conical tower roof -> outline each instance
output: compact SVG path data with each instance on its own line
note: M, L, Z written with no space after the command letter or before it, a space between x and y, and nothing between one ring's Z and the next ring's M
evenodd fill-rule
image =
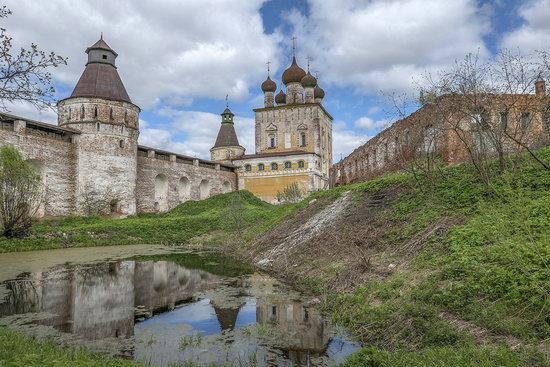
M234 114L232 112L229 108L226 108L222 114L222 122L213 148L222 147L231 147L233 146L238 147L240 146L234 126L233 119Z
M115 64L117 53L109 47L102 38L93 45L87 48L88 60L85 69L71 95L71 97L82 97L101 98L132 103L129 96L117 71Z

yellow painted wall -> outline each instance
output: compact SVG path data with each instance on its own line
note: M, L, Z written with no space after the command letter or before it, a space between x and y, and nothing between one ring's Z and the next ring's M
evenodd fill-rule
M277 193L290 184L296 182L301 186L304 191L307 191L308 183L308 175L300 175L296 176L282 176L272 177L250 178L244 178L245 189L251 192L255 195L267 201L271 201L275 200Z

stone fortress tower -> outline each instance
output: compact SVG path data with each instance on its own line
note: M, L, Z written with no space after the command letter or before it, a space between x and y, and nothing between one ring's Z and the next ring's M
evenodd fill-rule
M219 130L215 144L210 150L211 154L211 160L214 161L224 163L231 163L231 160L243 156L245 152L245 147L240 146L234 126L234 115L227 105L225 110L221 114L222 117L220 130Z
M71 128L81 133L75 137L76 165L76 182L77 212L83 212L86 198L93 194L98 194L106 198L112 197L111 211L129 215L136 213L137 156L139 129L138 123L140 108L133 103L128 95L119 75L115 63L118 54L109 47L102 38L87 49L88 59L85 69L70 97L58 102L59 126Z

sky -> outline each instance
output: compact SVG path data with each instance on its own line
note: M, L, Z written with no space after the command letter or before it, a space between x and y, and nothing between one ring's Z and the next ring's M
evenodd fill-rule
M267 61L271 63L272 78L280 89L282 72L290 65L292 55L291 38L296 37L297 60L302 68L307 69L307 58L311 58L311 70L318 73L320 85L326 93L323 105L333 117L333 156L337 162L394 120L387 97L390 93L414 93L415 83L426 74L445 70L469 53L477 53L484 58L489 58L501 49L508 48L527 54L537 50L548 50L550 43L550 0L209 0L4 0L14 14L0 23L13 38L15 49L35 43L44 51L53 51L68 58L68 64L51 70L57 99L69 97L84 68L86 61L85 49L97 41L102 31L105 40L119 55L116 62L119 73L133 102L141 108L139 142L144 145L208 159L218 131L226 94L235 116L235 126L239 140L248 153L254 153L254 109L264 106L260 86L267 76ZM18 104L10 107L11 113L56 124L57 117L54 111L39 112L29 105Z

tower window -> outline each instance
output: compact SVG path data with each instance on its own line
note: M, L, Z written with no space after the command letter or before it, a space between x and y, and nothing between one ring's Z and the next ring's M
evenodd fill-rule
M97 118L98 116L98 108L96 105L94 108L94 118Z
M251 170L252 169L250 164L246 164L245 166L245 170L246 172L250 172Z
M81 107L81 119L84 119L85 115L85 109L83 105Z
M263 163L259 163L261 164L258 164L258 170L260 171L264 171L265 167Z
M275 163L271 163L271 170L274 171L278 170L278 164L274 162Z
M120 148L124 148L124 140L119 140L119 146Z
M96 126L97 131L101 130L100 129L100 123L97 123Z
M102 57L103 60L107 60L107 55L103 54Z
M110 120L113 120L113 110L111 107L110 110L109 114Z
M291 169L292 165L290 161L286 161L288 162L285 162L284 167L285 165L285 169Z
M268 136L269 148L275 148L277 144L276 138L275 134L271 134Z
M305 133L301 133L300 136L300 144L303 148L304 147L307 145L306 135Z
M301 161L298 161L298 167L300 168L304 168L305 166L305 162L303 160L299 160Z

